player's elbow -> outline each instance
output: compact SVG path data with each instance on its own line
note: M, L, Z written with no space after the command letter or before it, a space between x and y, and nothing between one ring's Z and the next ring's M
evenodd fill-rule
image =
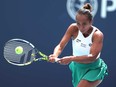
M96 61L97 59L97 55L89 54L88 57L89 57L89 61L92 62Z

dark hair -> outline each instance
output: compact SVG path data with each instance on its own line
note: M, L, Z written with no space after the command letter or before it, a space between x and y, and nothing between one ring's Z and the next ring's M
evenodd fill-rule
M90 21L93 19L93 16L91 12L92 12L92 5L91 7L90 3L88 3L84 4L84 6L80 9L78 10L77 14L82 14L87 16Z

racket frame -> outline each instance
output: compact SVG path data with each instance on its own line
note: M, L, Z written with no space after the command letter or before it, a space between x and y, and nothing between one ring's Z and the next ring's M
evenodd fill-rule
M14 41L19 41L29 44L33 49L34 50L38 51L36 52L38 53L33 55L35 56L38 54L39 55L42 57L36 58L36 57L33 59L33 61L27 62L23 64L17 64L10 61L6 58L4 57L7 61L9 63L13 65L19 66L23 66L28 65L32 63L34 61L40 61L44 60L45 61L49 61L49 57L38 50L37 50L33 44L23 39L15 38L16 39L12 39L6 42L4 48L9 42Z

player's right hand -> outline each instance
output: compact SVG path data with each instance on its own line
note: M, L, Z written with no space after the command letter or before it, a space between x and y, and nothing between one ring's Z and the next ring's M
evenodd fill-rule
M55 58L58 58L54 55L52 54L50 55L49 56L49 62L55 63L53 62L55 62Z

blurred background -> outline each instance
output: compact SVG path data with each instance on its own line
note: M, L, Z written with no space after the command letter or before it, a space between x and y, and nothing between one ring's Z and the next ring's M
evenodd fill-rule
M3 54L3 48L6 41L13 38L20 38L25 39L31 42L32 43L39 49L43 52L48 55L52 53L55 46L57 45L64 34L67 28L71 23L75 22L75 14L76 12L84 3L89 2L91 3L93 7L93 11L94 19L93 25L97 27L103 32L105 37L104 40L104 45L101 56L106 63L107 63L109 70L109 75L105 77L104 81L101 83L99 87L115 87L116 85L115 80L116 82L116 67L115 69L116 62L115 64L116 58L116 46L115 48L116 43L115 38L116 38L115 34L116 30L115 28L116 18L116 0L46 0L48 1L40 0L1 0L0 3L0 57L0 87L53 87L73 87L71 81L71 73L68 67L68 65L60 65L56 63L36 62L24 67L20 67L14 66L10 64L4 59ZM67 45L63 52L60 56L72 55L71 40Z

